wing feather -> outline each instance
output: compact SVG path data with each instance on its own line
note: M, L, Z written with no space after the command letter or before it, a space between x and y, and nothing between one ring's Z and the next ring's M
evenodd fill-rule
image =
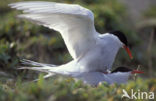
M93 13L89 10L78 5L50 2L32 1L33 2L28 1L30 2L20 2L9 4L12 8L15 8L19 10L22 10L27 13L19 15L19 17L28 19L33 21L37 23L38 24L45 26L60 32L71 55L74 59L78 59L77 58L82 56L87 51L92 48L93 45L95 44L97 36L97 33L94 26L94 18Z

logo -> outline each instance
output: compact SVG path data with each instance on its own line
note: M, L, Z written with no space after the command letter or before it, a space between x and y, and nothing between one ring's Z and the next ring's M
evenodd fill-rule
M122 90L123 92L122 98L135 99L154 99L154 92L141 92L140 90L134 91L132 88L130 93L129 95L125 89Z

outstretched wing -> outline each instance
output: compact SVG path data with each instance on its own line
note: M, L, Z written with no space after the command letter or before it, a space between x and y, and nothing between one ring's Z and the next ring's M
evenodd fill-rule
M12 8L15 8L19 10L22 10L26 13L24 14L19 15L19 17L28 19L34 21L38 24L45 26L60 32L71 55L74 59L78 59L76 58L80 57L86 53L95 43L97 36L98 36L94 26L94 17L93 13L89 10L78 5L67 4L50 2L32 1L28 1L30 2L20 2L9 4Z

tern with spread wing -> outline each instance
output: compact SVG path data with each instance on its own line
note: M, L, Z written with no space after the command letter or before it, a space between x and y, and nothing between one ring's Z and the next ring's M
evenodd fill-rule
M94 17L93 12L79 5L73 4L68 4L51 2L33 1L29 1L27 2L20 2L9 4L12 8L15 8L19 10L23 10L24 14L19 15L18 17L27 19L36 23L57 31L61 34L69 52L73 59L72 61L66 64L59 66L52 65L39 63L30 61L28 60L23 60L24 65L25 64L30 64L35 66L37 67L25 67L25 69L31 69L45 72L50 73L69 74L73 75L73 73L77 74L78 73L98 72L105 73L111 69L113 63L117 53L120 48L125 48L125 49L130 57L131 58L133 57L132 56L128 46L127 38L125 36L121 31L114 31L107 33L103 34L99 34L95 29L94 22Z

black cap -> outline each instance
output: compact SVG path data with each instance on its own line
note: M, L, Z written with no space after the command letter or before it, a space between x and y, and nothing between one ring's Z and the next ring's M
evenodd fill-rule
M127 67L117 67L116 69L111 72L111 73L120 72L129 72L133 70Z
M127 46L128 46L128 42L126 37L123 32L119 31L111 31L113 32L109 32L109 33L114 35L118 37L120 41L126 45Z

